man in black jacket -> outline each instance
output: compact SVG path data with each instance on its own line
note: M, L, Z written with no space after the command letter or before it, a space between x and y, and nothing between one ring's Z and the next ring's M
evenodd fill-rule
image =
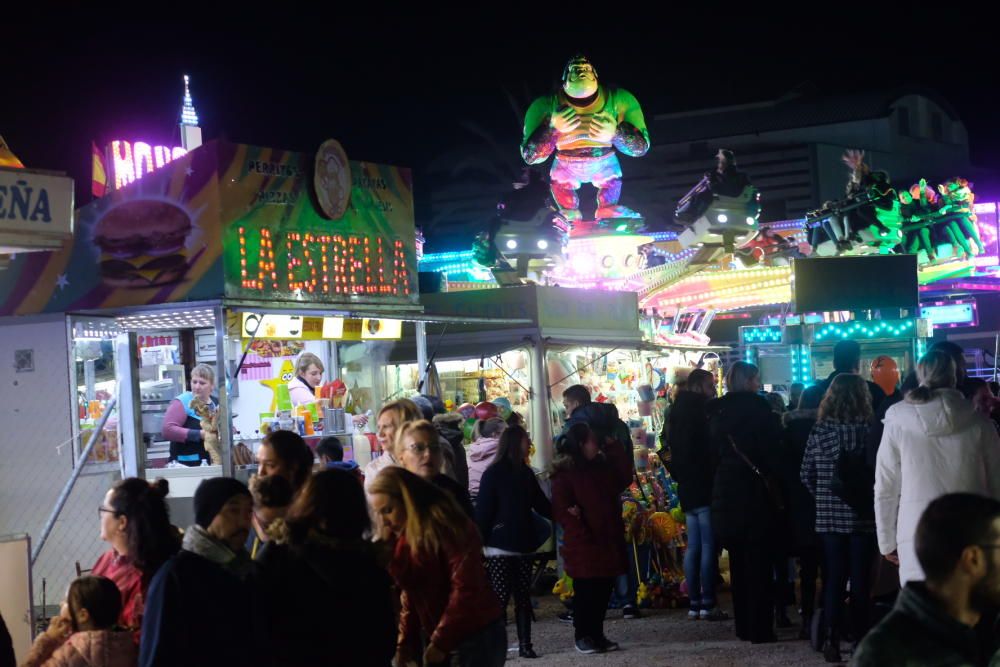
M246 486L235 479L219 477L202 481L194 496L195 524L185 531L181 552L162 565L150 583L142 626L139 666L144 667L172 667L180 665L256 665L252 638L248 633L251 623L251 592L248 580L254 566L244 547L251 529L252 497Z
M986 665L996 649L995 637L984 643L973 629L982 622L994 620L981 618L985 612L1000 605L1000 501L964 492L942 496L930 503L918 522L914 549L927 578L925 582L909 582L900 593L893 611L863 639L857 650L851 664L857 667L903 667L911 665Z

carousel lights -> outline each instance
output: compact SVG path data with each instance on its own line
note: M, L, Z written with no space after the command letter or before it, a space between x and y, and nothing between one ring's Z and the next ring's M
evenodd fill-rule
M517 240L511 239L507 241L506 242L506 248L512 250L516 249L518 246Z
M740 332L743 338L744 343L780 343L782 340L782 332L780 326L757 326L755 327L741 327Z
M724 214L719 214L717 217L717 221L724 224L728 222L728 216Z
M452 252L433 253L425 254L422 259L422 262L433 263L442 261L471 260L473 259L473 251L450 251Z
M901 321L883 321L869 325L864 323L855 322L842 325L828 324L816 334L815 340L819 341L829 337L851 338L874 337L880 335L887 337L898 337L907 334L914 326L913 320L903 320Z
M548 241L544 239L539 239L536 244L538 248L542 250L546 250L548 247Z

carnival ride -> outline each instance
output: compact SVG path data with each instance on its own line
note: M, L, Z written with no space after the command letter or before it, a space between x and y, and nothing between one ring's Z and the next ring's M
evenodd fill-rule
M933 188L924 181L897 190L883 172L870 171L859 152L848 151L851 179L845 198L825 203L797 220L760 222L760 192L747 181L735 197L713 192L709 173L678 203L679 231L643 232L643 218L566 221L540 185L534 189L533 210L546 213L529 219L522 213L519 220L501 208L493 225L494 233L483 236L475 253L450 253L424 256L425 270L442 271L455 289L483 285L483 277L492 275L502 285L503 257L508 254L519 269L515 280L595 289L636 291L643 311L657 314L664 324L653 339L685 340L671 326L682 314L703 311L712 313L767 306L786 311L791 300L791 260L801 257L901 253L917 254L921 293L945 292L952 288L991 289L998 259L996 204L976 204L973 184L962 178L952 178ZM706 339L691 332L689 343L704 344ZM488 235L493 239L490 252L483 250ZM521 208L532 205L522 198Z

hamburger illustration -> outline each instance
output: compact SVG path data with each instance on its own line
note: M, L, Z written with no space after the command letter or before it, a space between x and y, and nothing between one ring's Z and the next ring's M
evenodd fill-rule
M185 253L185 242L192 228L190 217L183 209L167 202L141 200L124 203L110 210L97 222L93 240L101 250L100 273L105 284L116 287L140 288L162 286L180 281L187 271L188 263Z

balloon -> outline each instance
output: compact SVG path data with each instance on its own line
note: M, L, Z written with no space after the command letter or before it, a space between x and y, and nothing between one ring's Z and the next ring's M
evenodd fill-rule
M478 419L488 419L499 416L499 412L497 406L491 402L485 401L477 404L475 407L475 417Z
M900 375L896 361L893 358L886 355L880 355L873 360L870 367L872 380L884 391L887 396L892 395L896 390Z
M512 407L510 401L505 397L499 397L492 400L491 402L497 407L500 417L505 420L509 417L512 412Z
M463 435L466 442L471 442L472 440L474 427L477 421L474 417L466 419L463 425Z
M457 412L467 419L473 417L475 412L475 406L472 404L467 402L458 407Z

